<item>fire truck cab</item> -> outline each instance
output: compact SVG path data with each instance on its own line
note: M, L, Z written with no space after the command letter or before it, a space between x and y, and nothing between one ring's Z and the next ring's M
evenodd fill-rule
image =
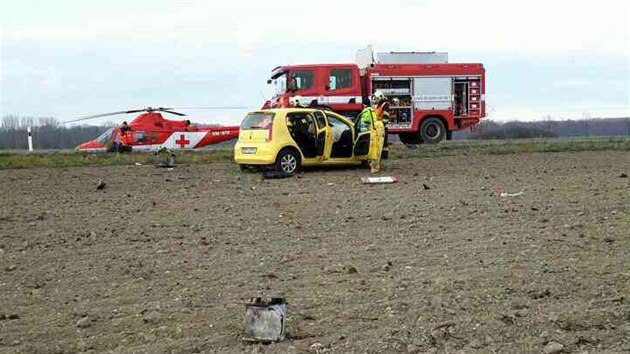
M269 83L275 85L275 93L272 99L266 102L263 108L292 107L291 97L300 96L300 106L330 110L354 119L370 101L373 93L379 89L389 98L390 106L389 133L398 134L404 144L437 143L445 138L450 139L453 131L474 128L485 115L485 69L481 63L447 63L447 53L424 53L378 53L378 60L374 61L370 46L357 54L357 64L325 64L282 66L273 69Z

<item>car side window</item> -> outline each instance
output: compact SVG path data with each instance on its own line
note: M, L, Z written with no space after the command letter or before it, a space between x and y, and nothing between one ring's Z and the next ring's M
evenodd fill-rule
M348 124L333 116L327 113L328 123L332 130L333 142L337 142L342 138L343 134L350 134L350 138L352 136L351 132L351 128Z
M314 134L316 130L315 126L315 122L312 115L310 113L300 112L293 112L288 114L287 115L287 125L289 128L289 130L292 134L302 132L304 133L307 132L311 134Z
M326 119L323 113L319 111L315 111L314 114L317 121L318 128L321 129L325 127L326 127L327 123L326 124Z

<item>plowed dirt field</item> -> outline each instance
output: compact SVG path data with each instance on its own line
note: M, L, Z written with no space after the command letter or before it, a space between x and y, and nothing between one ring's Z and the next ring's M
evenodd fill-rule
M359 178L368 174L359 168L309 170L290 179L262 180L259 173L240 173L232 162L182 166L170 171L148 165L0 170L0 352L7 353L399 353L514 353L563 352L615 353L630 352L630 177L630 154L626 152L569 152L398 159L388 161L383 175L398 175L399 184L363 185ZM248 344L241 341L245 300L257 294L285 296L288 302L288 340L274 344ZM100 178L107 184L103 191L95 188ZM500 194L522 192L512 198Z

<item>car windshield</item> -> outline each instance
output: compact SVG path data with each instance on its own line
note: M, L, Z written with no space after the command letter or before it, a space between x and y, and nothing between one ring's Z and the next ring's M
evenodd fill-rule
M253 113L249 113L244 119L241 125L241 130L246 130L267 129L271 127L275 114L270 112L257 112Z
M277 96L281 95L286 92L287 88L287 74L286 72L275 78L273 82L274 84L275 91L275 95Z
M99 143L103 144L107 144L108 143L112 140L113 136L114 128L110 128L102 134L95 139L94 140Z

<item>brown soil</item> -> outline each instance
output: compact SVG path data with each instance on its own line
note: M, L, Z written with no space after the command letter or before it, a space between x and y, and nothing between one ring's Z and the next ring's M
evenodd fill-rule
M463 156L388 161L386 173L400 176L398 184L366 186L359 181L368 172L360 169L312 170L290 179L264 180L256 173L240 173L233 163L185 166L169 171L149 166L11 170L0 170L0 353L63 353L86 352L142 353L247 352L270 353L312 352L361 353L539 353L546 351L606 353L630 352L630 177L630 154L623 152L576 153ZM245 300L259 293L284 295L289 303L288 341L275 344L246 344L241 339ZM519 197L500 197L501 192L522 191ZM100 177L107 183L103 191L95 188Z

